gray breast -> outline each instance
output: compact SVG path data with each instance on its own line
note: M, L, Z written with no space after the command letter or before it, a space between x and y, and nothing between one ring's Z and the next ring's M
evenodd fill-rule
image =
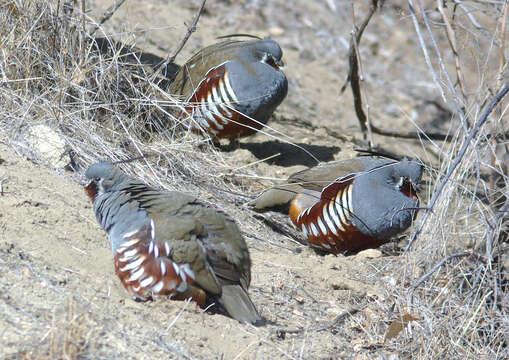
M115 254L116 249L122 245L124 235L139 229L145 224L150 224L150 219L145 210L139 208L137 202L131 200L129 194L122 191L114 191L98 195L94 202L94 209L97 219L105 231L107 231L111 244L112 250Z

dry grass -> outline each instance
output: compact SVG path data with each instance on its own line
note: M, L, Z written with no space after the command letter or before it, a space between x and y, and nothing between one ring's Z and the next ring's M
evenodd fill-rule
M99 329L86 312L81 312L79 308L72 298L69 298L66 309L54 310L51 316L51 328L40 338L40 343L33 347L33 349L25 350L13 355L12 358L17 358L29 360L36 359L54 359L71 360L87 358L94 350L89 347L91 339L95 340Z
M141 161L123 165L127 171L161 187L205 193L213 190L218 201L231 208L231 201L219 200L225 192L248 193L253 182L221 175L235 170L228 162L228 155L207 146L208 142L190 134L187 127L171 114L182 105L164 93L164 79L154 74L153 66L142 63L130 47L100 52L80 29L80 18L77 9L69 16L52 1L2 1L0 8L0 139L25 155L31 153L25 139L29 126L44 123L55 129L66 142L75 165L80 170L99 159L122 160L141 155L149 156ZM464 158L446 185L420 236L410 252L400 257L402 271L376 280L384 285L390 301L379 302L377 314L362 314L364 322L356 327L369 351L377 352L367 344L377 344L406 358L508 358L509 308L507 235L508 155L506 138L494 141L494 136L507 130L507 99L496 110L471 144ZM504 59L499 49L504 43L501 25L505 20L502 5L495 2L477 2L461 1L456 13L444 13L443 24L451 24L458 39L463 39L456 52L461 72L468 72L478 66L478 79L461 76L466 96L454 85L458 68L441 67L440 58L454 57L450 47L433 48L430 36L446 39L445 26L434 25L429 32L421 25L431 59L430 68L441 77L437 83L437 90L455 110L453 141L444 143L425 143L426 150L439 160L439 168L429 170L433 185L437 184L447 172L485 105L509 78L503 76ZM76 325L81 322L70 310L63 321L66 330L50 333L48 358L59 357L73 359L87 349L90 329ZM408 313L417 319L405 327L404 335L383 341L388 328L387 313L396 318ZM242 174L253 177L259 176L247 167L242 169ZM428 16L417 8L416 18L422 22Z
M80 170L99 160L119 161L144 155L148 158L125 167L127 172L134 172L148 182L164 187L174 183L224 186L225 182L220 176L234 169L225 162L225 156L208 145L210 140L191 135L188 124L192 119L179 120L173 114L182 105L163 91L167 80L156 70L158 60L137 52L135 48L105 37L101 39L101 51L95 40L82 34L78 8L68 17L56 1L26 2L9 1L1 9L1 48L3 62L0 67L3 84L0 94L4 105L1 122L3 139L25 153L31 153L26 140L29 127L42 123L50 126L58 132L68 146L74 167ZM197 190L195 185L187 190Z

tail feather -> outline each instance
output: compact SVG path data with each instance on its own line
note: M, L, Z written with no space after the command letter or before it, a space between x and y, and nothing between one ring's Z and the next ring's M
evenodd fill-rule
M264 325L265 321L259 314L246 291L239 285L223 285L221 297L219 298L219 302L230 316L240 322L252 324L256 326L260 326Z
M277 211L287 213L289 204L300 190L302 190L298 185L294 184L286 184L278 187L272 188L268 190L263 193L258 197L249 203L250 207L255 211L259 212L272 211Z

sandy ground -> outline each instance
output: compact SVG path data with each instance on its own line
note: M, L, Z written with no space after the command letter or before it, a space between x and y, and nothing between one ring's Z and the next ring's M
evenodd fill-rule
M207 314L192 303L165 300L143 303L133 302L114 275L112 257L105 233L99 227L79 181L81 175L63 171L58 173L17 154L11 147L0 143L0 179L2 186L0 197L0 322L0 356L54 358L78 355L82 358L123 359L189 358L218 359L254 358L263 359L288 358L317 359L340 358L405 358L384 337L396 312L391 288L383 285L392 283L391 274L400 269L403 261L394 250L399 245L387 244L380 250L369 250L353 256L323 256L268 228L245 207L229 207L239 216L238 221L250 223L249 233L244 229L253 260L251 297L269 325L259 328L241 324L224 316ZM269 124L304 145L323 162L352 156L352 149L362 144L349 90L339 97L339 90L346 78L346 57L351 27L350 5L345 2L296 0L292 1L210 1L195 33L177 59L180 63L200 47L214 42L216 36L234 33L252 33L262 36L271 35L282 44L290 86L288 97ZM434 91L422 57L403 1L389 3L367 29L361 48L369 103L374 123L383 127L402 130L445 127L444 110L432 104L441 101ZM163 56L181 39L198 6L198 1L128 1L104 27L107 34L121 40L135 41L138 47ZM242 141L241 148L230 155L229 161L241 165L281 152L271 163L256 165L260 175L283 177L313 163L304 153L260 134ZM425 154L419 142L376 137L376 142L389 150L434 161L433 157ZM97 19L111 2L97 0L89 2L90 17ZM357 17L366 13L366 6L359 6ZM284 224L285 219L268 215Z

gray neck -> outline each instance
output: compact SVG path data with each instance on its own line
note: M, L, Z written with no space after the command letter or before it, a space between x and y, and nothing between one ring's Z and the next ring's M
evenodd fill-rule
M94 211L98 221L108 234L111 244L112 250L114 253L124 240L123 235L128 232L131 232L142 227L145 223L150 223L150 219L145 210L139 208L137 202L131 200L131 195L115 186L109 191L98 195L94 202Z

